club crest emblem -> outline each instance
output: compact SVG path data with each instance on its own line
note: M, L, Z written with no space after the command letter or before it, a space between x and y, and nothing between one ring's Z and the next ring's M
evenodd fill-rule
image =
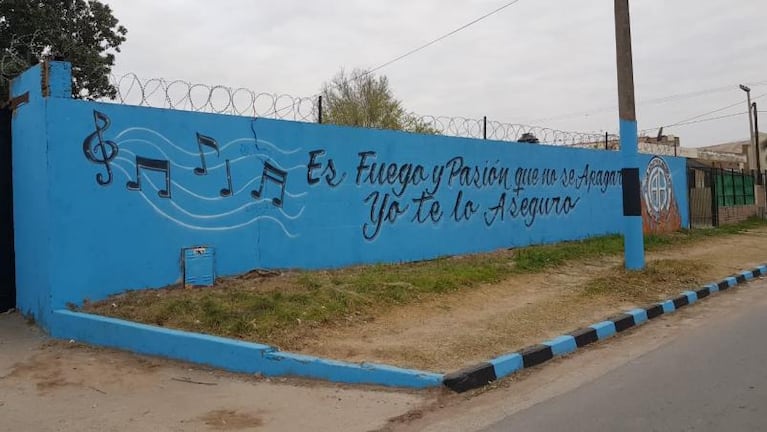
M669 168L665 161L659 157L653 157L648 164L642 191L647 213L656 223L667 219L671 211L673 200L673 189L671 173Z

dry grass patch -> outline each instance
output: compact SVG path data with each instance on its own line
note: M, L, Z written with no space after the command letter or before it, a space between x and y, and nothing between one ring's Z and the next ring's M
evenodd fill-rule
M701 263L687 260L676 260L667 259L650 262L643 271L634 272L626 270L621 266L596 277L585 284L582 289L581 295L590 298L608 298L623 302L643 304L664 299L683 290L693 288L705 282L705 265Z
M415 263L362 266L329 271L293 272L266 276L256 273L220 280L215 287L188 289L173 287L156 290L131 291L98 303L84 305L85 311L156 325L274 344L286 349L301 349L304 340L318 327L341 326L367 322L397 306L415 303L482 284L497 283L515 274L535 273L573 260L600 257L614 253L622 247L622 239L616 235L579 241L467 256L449 257Z
M611 267L594 274L593 278L573 286L564 286L560 295L528 304L510 311L502 317L488 316L485 326L486 330L476 334L463 334L458 337L446 340L443 346L415 347L376 352L377 361L387 361L408 367L447 370L474 363L540 342L578 328L592 324L614 313L664 299L701 284L706 280L702 264L683 260L660 260L648 262L646 270L639 272L627 272L620 266Z
M353 360L380 361L413 367L443 370L505 352L593 322L623 308L645 304L694 287L723 274L712 274L711 258L676 259L683 250L711 245L708 238L726 236L725 241L747 237L734 235L766 226L764 221L753 221L719 229L687 231L664 236L650 236L645 239L648 251L663 251L643 272L627 272L619 265L623 240L617 235L572 242L405 264L361 266L329 271L274 273L254 273L219 280L215 287L188 289L177 287L129 292L83 308L88 312L173 328L271 344L286 349ZM544 271L554 268L566 273L545 275Z

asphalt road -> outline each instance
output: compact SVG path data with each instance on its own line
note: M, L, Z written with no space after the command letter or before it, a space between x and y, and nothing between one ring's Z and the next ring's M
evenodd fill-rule
M767 431L767 300L767 283L760 281L751 284L762 293L758 299L710 317L702 325L687 330L673 342L636 358L600 377L570 391L508 416L483 430L488 432L505 431L539 432L616 431Z

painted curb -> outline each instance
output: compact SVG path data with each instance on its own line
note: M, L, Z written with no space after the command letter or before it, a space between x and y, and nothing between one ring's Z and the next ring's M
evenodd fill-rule
M571 353L582 347L610 337L666 314L672 313L681 308L695 303L713 294L747 282L761 276L767 276L767 265L761 265L753 269L744 271L728 277L716 283L708 284L694 291L686 291L671 299L615 315L604 321L574 331L534 346L526 348L518 352L506 354L486 362L446 375L444 381L445 386L456 392L463 392L484 386L491 382L514 373L522 369L533 367L544 363L556 357Z
M211 366L238 373L261 374L265 376L293 376L318 379L349 384L366 384L421 389L443 385L443 375L434 373L371 363L351 363L280 351L272 346L136 323L123 320L65 310L55 310L52 317L51 336L62 339L71 339L81 342Z
M91 344L127 350L141 354L153 355L210 366L238 373L257 373L267 376L293 376L353 384L366 384L421 389L443 385L459 393L481 387L523 369L538 366L554 358L572 353L585 346L608 338L678 309L695 303L711 295L762 276L767 276L767 265L762 265L692 291L686 291L671 299L614 315L605 320L526 348L518 352L506 354L446 375L373 363L352 363L280 351L272 346L136 323L128 321L66 310L57 310L52 313L51 336L62 339L71 339Z

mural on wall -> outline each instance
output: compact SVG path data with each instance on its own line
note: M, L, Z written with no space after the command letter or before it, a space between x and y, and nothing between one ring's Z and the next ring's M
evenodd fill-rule
M661 157L655 156L648 163L642 185L642 212L644 233L666 233L678 230L682 227L681 217L677 201L674 195L672 173L667 163Z
M183 215L193 219L218 220L244 212L254 205L268 201L288 220L298 219L304 211L304 205L293 216L284 211L285 198L304 198L308 193L293 194L287 191L289 172L305 169L307 186L324 186L333 189L348 183L358 188L368 189L362 201L366 216L360 224L363 239L374 242L385 227L401 223L425 224L462 223L478 219L489 228L508 219L519 219L529 229L541 218L552 216L566 216L576 209L581 200L581 192L606 194L608 188L621 186L620 170L593 169L589 164L576 168L507 167L498 160L473 164L460 155L429 166L416 163L384 160L373 150L356 152L353 166L342 167L323 149L310 150L305 156L308 162L286 168L266 153L253 153L259 144L268 146L283 157L300 154L301 148L285 150L270 142L253 138L240 138L220 146L213 137L196 133L197 152L192 152L177 145L156 131L135 127L124 130L116 135L117 142L104 138L111 120L104 114L94 110L95 131L84 140L83 151L88 160L103 167L106 172L95 175L98 185L108 186L112 183L113 167L127 177L126 189L141 193L144 199L161 215L187 228L215 230L236 229L264 219L278 223L287 237L294 238L301 234L289 232L282 221L263 215L238 223L201 224L182 220L162 208L161 204L145 195L147 186ZM252 200L225 212L201 215L192 213L174 201L179 192L201 200L216 201L239 197L248 192ZM191 172L196 176L216 176L223 186L216 196L199 195L189 184L175 181L176 176ZM245 181L238 189L232 179L233 165L255 158L261 160L261 174ZM222 160L222 152L239 143L240 157ZM127 137L138 132L142 132L162 141L164 148L150 140ZM479 201L473 193L496 190L491 200ZM447 200L437 198L440 191L448 188L455 191ZM137 153L136 147L140 146L161 157L150 157ZM199 158L197 165L185 165L178 160ZM174 151L174 157L167 155L166 148ZM159 174L153 181L151 173ZM528 190L537 189L537 195Z
M31 244L47 241L46 250L28 249L21 251L31 266L23 271L29 286L41 294L24 299L24 311L38 307L39 300L56 307L134 289L157 288L180 281L179 251L195 246L215 247L215 273L227 277L256 269L323 269L352 265L402 262L575 240L622 232L622 156L617 152L429 135L141 107L71 99L71 91L59 91L57 97L35 98L14 116L14 165L25 169L14 173L14 205L24 216L14 230ZM688 225L685 160L673 157L658 159L639 155L645 223L650 229L672 229ZM40 69L28 71L16 91L40 92ZM51 83L71 83L67 68L54 69L61 73ZM83 224L82 220L107 220L106 224ZM100 262L99 266L81 266L82 262Z
M110 118L103 113L93 110L94 130L83 141L83 152L87 160L102 167L103 171L95 175L100 186L112 186L115 170L126 177L126 188L139 194L157 213L183 227L198 230L223 231L245 227L260 221L275 223L289 239L299 237L301 233L286 226L301 217L306 207L303 203L309 192L290 193L291 184L300 189L352 187L362 191L361 205L365 215L359 223L361 236L368 242L374 241L388 228L399 224L431 225L468 223L476 219L489 228L508 220L517 220L530 230L541 218L566 217L576 210L586 194L596 193L604 196L609 190L621 188L621 174L619 169L596 169L588 163L577 167L557 168L533 165L507 166L498 159L475 162L458 155L427 165L411 161L389 160L374 150L346 152L340 158L322 147L303 152L301 148L286 149L257 137L254 119L250 136L220 144L214 137L196 132L193 146L182 147L155 130L139 127L126 128L109 139ZM672 171L662 158L654 157L648 162L642 186L642 209L645 232L652 233L673 231L681 228L681 217L673 191ZM185 204L191 200L206 201L207 213L194 213ZM214 192L208 182L202 183L201 178L219 184ZM276 212L266 213L262 205L270 205ZM147 192L156 193L156 198L150 197Z
M258 268L288 268L315 269L366 263L401 262L571 240L616 233L623 229L621 158L620 153L518 143L503 143L271 120L118 107L100 104L81 107L76 117L83 119L69 132L78 146L57 146L55 158L70 161L55 171L56 196L71 196L56 221L64 226L96 211L102 217L118 217L122 230L111 238L124 245L139 245L151 252L134 257L129 248L101 251L126 269L118 276L96 270L81 276L91 287L93 299L129 287L163 286L178 279L178 250L203 245L216 248L216 274L236 275ZM640 156L642 211L647 232L677 229L687 220L680 210L686 208L684 159ZM84 254L94 254L104 233L99 228L77 235ZM72 180L72 167L88 166ZM51 130L70 128L69 122L63 122Z
M306 165L298 164L285 168L273 158L272 153L294 159L302 149L284 149L255 137L246 137L219 144L216 139L198 132L195 137L196 148L191 150L176 144L158 132L147 128L133 127L123 130L110 139L105 138L112 121L103 113L94 110L94 131L83 141L83 152L87 160L103 167L103 172L96 174L96 182L103 187L113 185L114 169L125 176L127 189L138 193L155 212L183 227L196 230L223 231L244 227L260 221L268 221L279 226L286 237L295 238L298 234L287 229L286 222L300 219L305 207L300 201L307 193L290 193L288 182L290 172L305 169ZM207 214L194 213L184 205L191 200L206 201ZM269 204L277 211L272 214L252 215L258 207ZM205 178L215 179L220 188L214 192L208 182L198 181ZM294 202L291 214L286 209L286 196ZM148 193L155 192L160 199L151 198Z
M566 216L576 209L581 200L581 194L595 191L603 195L610 187L621 187L621 174L619 170L594 169L589 164L576 168L553 169L532 166L512 168L504 165L498 160L473 164L460 155L436 164L426 166L417 163L382 160L376 151L358 151L355 166L340 172L336 163L321 149L310 153L307 177L309 184L314 185L321 182L323 175L328 186L334 189L346 180L357 187L372 189L363 200L367 216L362 224L362 236L369 241L375 240L385 227L401 223L425 224L462 223L478 219L488 228L507 220L516 219L522 221L526 228L530 228L541 218ZM478 199L475 194L489 191L496 193L489 199ZM440 191L448 188L454 192L446 198L437 198ZM326 165L318 161L318 155L327 159ZM314 171L321 172L318 177Z
M367 190L362 201L366 216L360 223L363 239L375 241L386 227L404 223L420 224L463 223L478 219L488 228L513 218L522 221L526 228L531 228L541 217L565 217L576 209L584 192L605 194L609 188L621 187L620 170L595 169L588 163L580 167L559 169L534 166L509 167L497 160L472 163L462 156L455 156L432 165L383 159L375 150L356 151L351 165L341 166L326 149L314 149L303 154L300 148L286 150L268 141L258 139L253 125L253 137L240 138L220 145L215 138L196 132L196 152L183 148L156 131L138 127L127 128L116 134L114 140L104 137L112 122L107 115L94 110L94 131L83 141L83 152L90 162L102 166L105 172L96 174L96 182L102 186L111 186L114 168L126 176L126 189L138 192L157 213L186 228L206 230L229 230L243 227L264 219L276 223L288 238L296 238L300 233L289 231L284 222L299 219L305 208L304 204L291 215L284 210L286 196L294 200L307 197L307 192L295 194L287 190L291 171L305 170L306 186L334 189L346 184ZM250 201L239 200L238 206L218 213L196 214L179 204L178 194L213 202L249 195ZM269 202L280 211L283 220L267 215L232 222L238 215L263 202ZM202 195L193 188L194 178L188 177L189 172L198 177L214 177L222 185L217 195ZM260 162L259 174L241 182L233 182L233 170L250 159ZM291 167L286 168L259 146L267 147L281 159L296 157ZM495 190L490 200L479 201L473 194ZM144 190L148 187L169 204L150 198ZM225 158L224 153L238 144L239 154ZM454 192L447 200L438 194L448 188ZM176 182L177 177L185 178L183 182ZM306 163L297 162L303 156Z

